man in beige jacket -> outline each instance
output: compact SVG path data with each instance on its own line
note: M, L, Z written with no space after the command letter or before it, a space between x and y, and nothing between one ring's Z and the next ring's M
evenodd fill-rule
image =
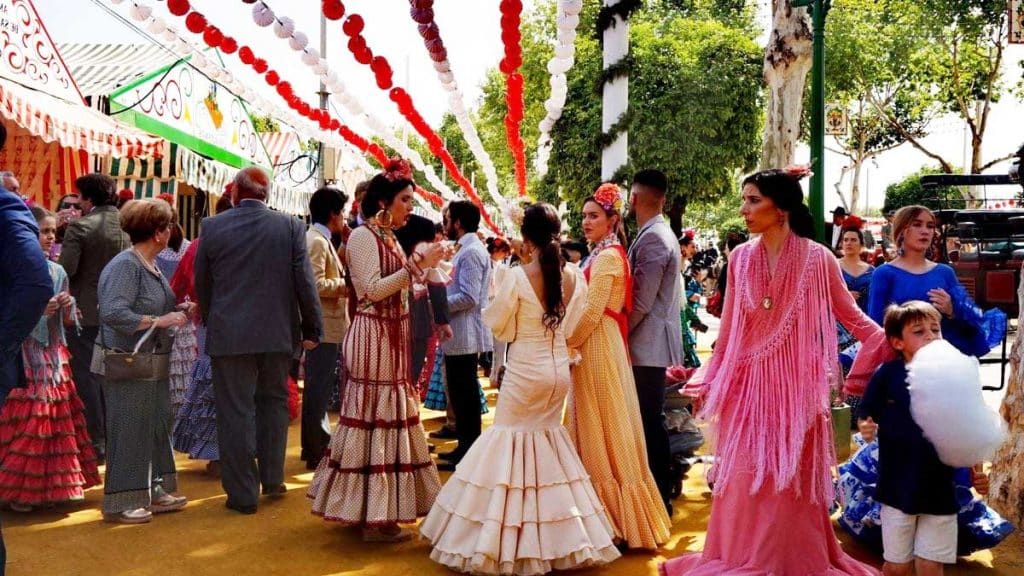
M330 440L330 427L327 411L332 386L339 386L338 362L339 348L348 327L346 300L347 293L341 260L331 241L332 235L341 234L345 224L343 212L348 197L341 191L330 186L316 190L310 200L309 207L312 223L307 233L306 241L323 315L323 336L318 346L306 352L305 371L302 405L301 440L301 457L306 463L307 469L314 470L325 452Z

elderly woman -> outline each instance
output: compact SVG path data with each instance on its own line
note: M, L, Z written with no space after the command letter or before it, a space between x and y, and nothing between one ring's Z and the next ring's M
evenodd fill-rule
M111 522L133 524L149 522L153 514L181 509L186 504L187 498L171 495L176 489L176 476L170 438L172 424L169 402L169 374L163 373L147 379L118 380L107 377L102 384L106 402L107 462L103 508L105 518ZM163 200L148 199L128 202L122 209L120 218L122 227L130 239L132 246L112 259L100 275L98 292L101 329L98 343L106 350L130 351L151 328L155 328L140 350L159 354L170 354L172 344L167 328L184 326L195 307L194 302L175 306L175 296L156 264L156 257L166 247L171 234L172 210ZM103 368L98 361L94 368Z

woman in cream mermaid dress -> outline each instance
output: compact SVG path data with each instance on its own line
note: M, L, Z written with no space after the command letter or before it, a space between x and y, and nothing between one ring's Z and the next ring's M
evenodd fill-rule
M483 318L499 340L510 342L505 374L494 422L473 445L443 489L421 527L421 534L432 542L432 559L453 569L477 574L529 576L557 570L604 564L621 556L612 541L614 531L561 421L564 404L571 383L565 334L573 330L586 302L587 284L576 269L563 271L564 292L571 293L562 321L553 331L544 327L545 308L522 266L511 271ZM524 236L526 231L534 204L524 217Z

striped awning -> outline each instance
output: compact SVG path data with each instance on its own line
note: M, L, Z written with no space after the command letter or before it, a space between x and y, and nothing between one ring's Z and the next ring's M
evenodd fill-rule
M131 157L157 157L161 155L163 140L149 135L122 124L80 103L72 103L39 91L32 90L5 78L0 78L0 114L9 119L46 142L56 142L64 147L102 156Z
M61 55L83 96L108 96L117 89L139 79L145 75L172 63L177 59L174 55L163 47L152 44L107 44L65 43L57 45Z

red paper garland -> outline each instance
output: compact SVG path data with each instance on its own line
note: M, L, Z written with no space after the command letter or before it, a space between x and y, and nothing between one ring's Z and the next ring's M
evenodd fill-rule
M369 47L362 33L365 27L365 20L358 14L352 13L342 23L342 31L349 37L348 48L357 62L369 66L374 73L376 83L381 90L389 91L390 98L396 105L399 111L416 131L426 141L431 152L440 159L452 178L480 210L485 223L495 232L499 231L470 182L463 174L446 148L443 141L422 117L413 103L410 95L402 87L394 87L392 70L386 58L382 56L375 56ZM429 25L433 20L432 0L413 0L411 11L412 18L421 25ZM443 61L447 56L442 45L435 53L444 56ZM344 12L344 2L337 0L341 7ZM329 1L335 0L324 0L322 5ZM432 51L432 58L436 54Z
M257 57L250 46L239 46L235 39L223 34L216 26L209 24L205 16L196 11L192 11L187 0L168 0L168 7L175 16L184 17L187 29L194 34L201 35L205 43L229 54L236 53L240 61L264 77L265 81L272 86L289 107L317 124L325 131L336 131L341 137L363 153L371 156L383 167L388 161L387 154L379 144L371 142L356 133L328 112L303 101L295 95L291 83L281 79L279 73L269 68L265 59ZM440 208L444 201L437 195L417 187L420 195ZM324 0L325 5L332 0ZM386 70L390 73L389 65Z
M505 120L507 143L513 156L515 177L519 196L524 197L527 193L527 180L525 147L521 133L521 124L524 114L524 101L523 78L518 71L522 64L521 32L520 31L522 4L521 0L502 0L500 4L501 18L501 36L505 49L505 56L498 67L506 77L506 100L507 112Z

